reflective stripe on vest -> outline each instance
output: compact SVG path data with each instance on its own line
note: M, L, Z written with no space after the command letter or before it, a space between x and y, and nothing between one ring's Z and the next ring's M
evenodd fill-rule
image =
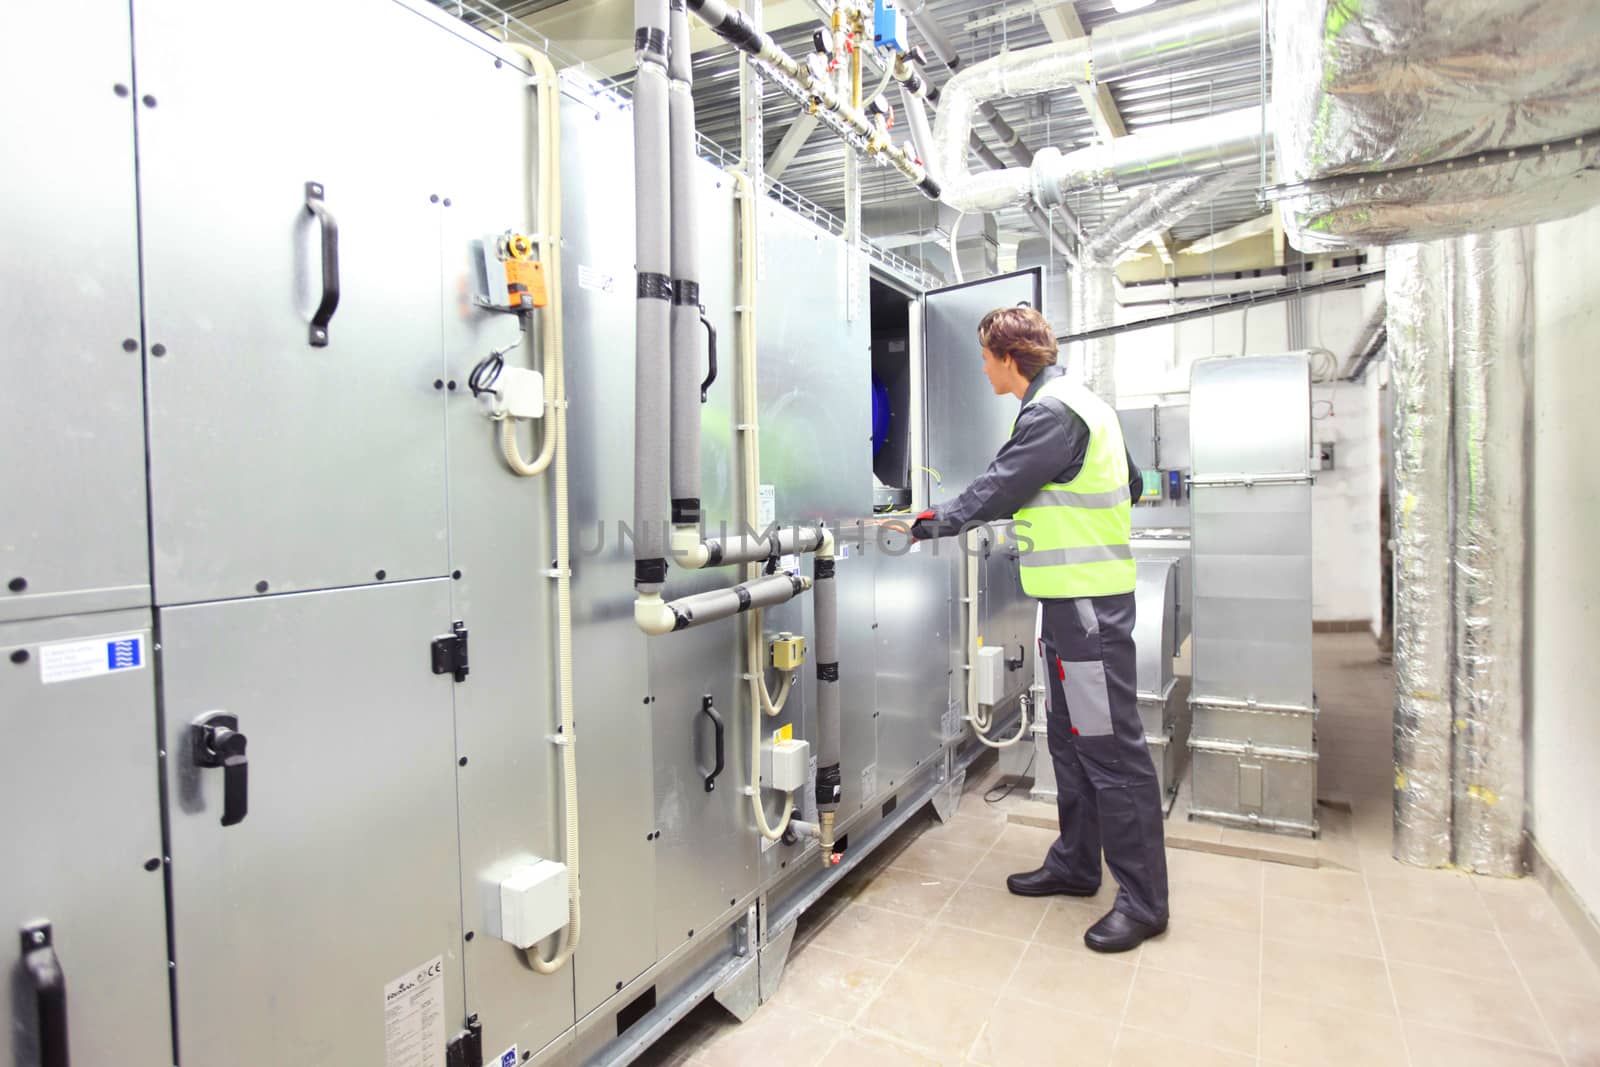
M1034 597L1059 598L1113 595L1133 592L1136 581L1136 567L1129 543L1131 528L1131 496L1126 454L1121 428L1113 407L1085 388L1059 375L1044 383L1029 403L1048 398L1063 403L1083 420L1090 433L1082 468L1069 483L1048 483L1016 513L1023 591Z

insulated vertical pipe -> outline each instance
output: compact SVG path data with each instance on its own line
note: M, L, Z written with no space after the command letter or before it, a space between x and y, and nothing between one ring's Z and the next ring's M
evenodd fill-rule
M671 444L670 477L671 520L674 527L698 533L701 516L699 383L703 377L701 355L703 342L699 320L700 290L697 244L699 238L695 189L695 124L689 20L684 0L671 0L670 39L668 54L671 198L670 203L672 296L671 317Z
M1522 873L1524 805L1524 569L1527 523L1527 360L1531 345L1531 271L1525 230L1512 229L1460 238L1450 243L1454 264L1454 493L1456 516L1453 552L1456 646L1453 692L1457 730L1453 756L1455 865L1480 873L1514 877Z
M1444 242L1390 248L1385 281L1391 372L1395 408L1392 429L1393 481L1391 529L1394 579L1393 627L1396 698L1393 732L1395 770L1393 855L1400 861L1423 867L1443 867L1452 861L1452 769L1450 509L1450 287Z
M818 724L818 766L816 784L816 796L822 829L821 840L823 864L831 864L834 818L841 799L839 656L837 620L837 595L833 541L829 535L815 555L813 591L816 633Z
M1081 260L1079 267L1071 272L1069 280L1071 304L1071 327L1076 333L1111 326L1114 319L1114 274L1110 265ZM1114 406L1116 398L1115 367L1116 337L1099 337L1080 342L1083 360L1083 380L1086 387Z
M666 64L668 0L635 0L637 74L633 93L635 156L636 256L636 337L634 527L635 587L642 594L658 594L666 579L667 522L664 507L668 475L667 460L670 450L670 339L671 333L669 108Z

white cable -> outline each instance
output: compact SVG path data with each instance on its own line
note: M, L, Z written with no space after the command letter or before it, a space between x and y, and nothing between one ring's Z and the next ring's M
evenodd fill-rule
M947 243L956 284L964 284L964 279L959 261L957 246L957 240L960 224L965 212L959 210L951 225Z
M754 234L756 207L753 187L747 175L735 167L729 169L739 206L739 239L738 352L740 397L739 426L744 481L743 494L747 525L754 530L759 522L759 441L757 421L755 308L757 289ZM751 708L749 793L757 829L767 840L780 841L788 827L794 810L794 794L785 792L783 812L776 826L769 824L761 793L760 778L763 714L776 715L768 707L780 708L791 687L792 672L781 685L779 701L774 702L767 690L762 645L762 611L754 610L746 614L745 639ZM746 564L747 579L759 576L760 563Z
M524 467L536 474L554 461L557 605L558 697L565 818L564 859L568 870L569 918L555 955L547 960L531 948L524 953L528 962L539 974L554 974L571 959L579 943L581 925L578 787L573 682L566 414L561 297L560 86L554 66L543 52L515 44L510 46L530 61L535 73L539 129L539 176L538 223L549 303L544 313L547 411L550 420L540 457ZM515 443L511 420L506 420L503 442L509 438L513 447L506 450L509 464Z

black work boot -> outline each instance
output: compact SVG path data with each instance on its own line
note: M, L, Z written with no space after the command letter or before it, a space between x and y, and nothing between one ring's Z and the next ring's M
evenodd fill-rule
M1084 942L1092 950L1104 953L1115 953L1129 951L1148 939L1166 931L1165 921L1158 926L1149 925L1113 909L1095 923L1085 934Z
M1010 875L1007 879L1007 888L1014 895L1033 897L1060 895L1083 897L1092 897L1099 891L1098 884L1089 886L1077 885L1066 881L1046 866L1033 871Z

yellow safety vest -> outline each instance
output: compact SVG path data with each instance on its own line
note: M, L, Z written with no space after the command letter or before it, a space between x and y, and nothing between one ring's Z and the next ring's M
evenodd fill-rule
M1130 549L1131 505L1127 459L1122 431L1114 409L1092 392L1060 375L1048 380L1028 403L1051 397L1063 403L1087 423L1090 438L1081 471L1068 483L1048 483L1014 515L1021 553L1021 582L1029 596L1054 599L1114 595L1134 592L1137 568Z

